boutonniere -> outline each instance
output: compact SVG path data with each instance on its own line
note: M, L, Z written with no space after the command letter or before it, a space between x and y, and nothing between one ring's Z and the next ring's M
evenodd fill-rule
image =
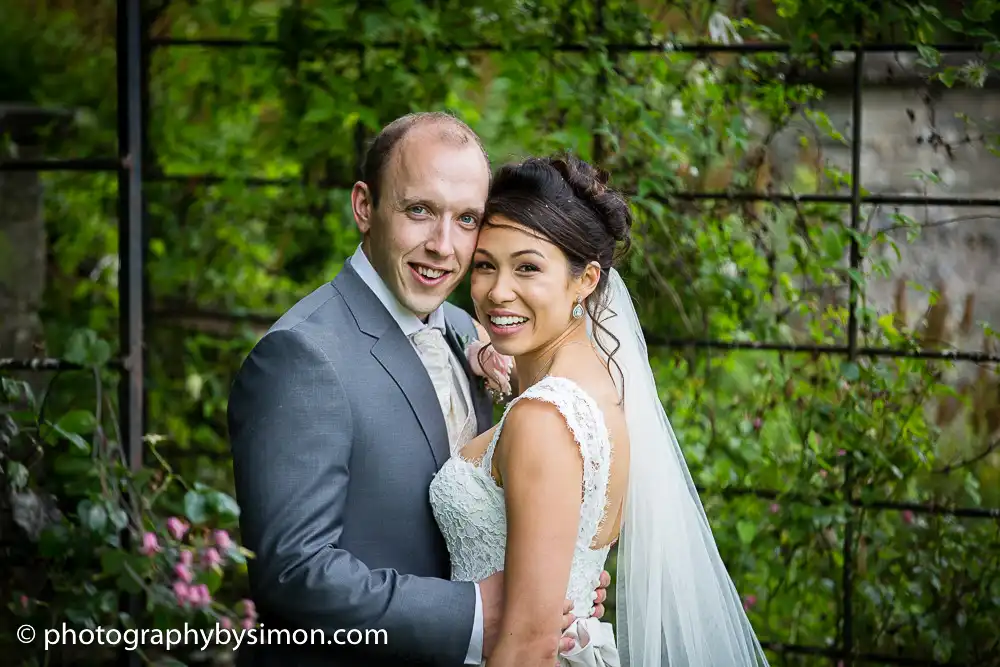
M488 345L477 338L461 335L460 339L472 372L480 378L491 397L498 404L511 394L510 373L513 368L513 359L498 352L492 345Z

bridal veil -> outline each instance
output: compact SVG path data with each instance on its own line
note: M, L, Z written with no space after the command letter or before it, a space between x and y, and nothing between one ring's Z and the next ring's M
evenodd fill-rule
M592 337L596 337L605 349L615 352L611 369L617 383L621 369L630 442L629 481L618 548L616 593L617 641L623 667L756 667L768 664L716 545L706 514L676 438L661 403L649 363L646 343L629 292L616 270L611 269L606 295L607 308L600 316L601 327L588 322Z

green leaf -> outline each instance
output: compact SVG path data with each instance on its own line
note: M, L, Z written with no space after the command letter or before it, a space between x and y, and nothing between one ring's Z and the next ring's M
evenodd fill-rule
M120 574L117 578L116 583L118 587L125 592L132 595L138 595L143 592L143 588L139 582L129 573L127 571Z
M747 520L742 520L736 523L737 532L742 543L746 545L752 543L757 533L757 525Z
M83 500L78 504L77 511L78 516L82 525L92 531L98 533L103 533L108 525L108 515L106 509L102 504L93 502L89 500Z
M106 590L101 593L98 602L98 606L101 612L105 614L113 614L118 608L118 598L117 591L113 590Z
M109 513L109 518L113 526L120 531L125 529L128 525L128 515L121 507L113 507Z
M996 0L975 0L969 7L969 3L963 3L967 6L963 10L963 14L972 21L983 23L991 20L997 12L998 8L998 4Z
M160 657L151 664L151 667L188 667L187 663L181 661L175 658L169 657Z
M185 516L189 519L192 524L199 524L203 523L207 520L206 509L207 503L204 495L193 490L186 492L183 500Z
M111 549L106 549L101 554L100 560L103 574L114 577L116 577L124 571L124 565L126 561L126 554L122 551Z
M90 444L79 434L71 431L67 431L57 424L51 426L54 431L72 444L76 449L78 451L85 454L89 454L91 450Z
M844 254L847 245L846 240L839 229L833 228L826 231L824 238L824 249L828 260L832 261L840 259Z
M63 430L84 435L93 433L96 427L96 419L94 413L88 410L78 409L69 412L62 416L57 423Z
M840 371L842 377L849 382L856 382L860 377L860 369L857 363L852 361L845 361L841 364Z
M210 592L214 594L218 590L222 583L222 573L217 569L214 568L204 571L199 577L200 582L206 584Z
M85 477L92 477L96 479L98 476L98 470L93 461L89 456L80 456L77 449L70 452L61 454L53 460L53 468L56 473L61 476L78 478Z
M7 465L7 469L6 473L12 490L17 491L23 489L27 484L29 480L29 472L26 466L17 461L9 461Z
M73 624L80 628L96 628L96 623L93 615L89 610L72 607L67 607L64 611L66 618Z
M42 532L39 539L39 554L44 558L54 558L68 556L68 549L70 534L66 527L61 524L54 524L45 528Z
M940 52L935 48L925 44L917 44L916 47L920 56L920 60L926 67L937 67L940 63Z
M91 446L83 436L92 434L96 427L96 420L92 412L85 410L77 409L69 412L62 416L57 423L51 425L55 432L74 445L78 451L90 454Z
M34 393L31 387L27 382L5 377L0 377L0 391L7 401L14 403L25 402L33 409L36 404Z
M66 361L84 366L104 366L111 357L111 348L106 341L99 339L95 331L88 329L81 329L73 332L66 345L66 351L63 357Z
M147 467L132 473L131 478L132 482L140 492L144 491L146 486L153 480L157 473L157 471Z
M238 519L240 515L240 507L234 498L220 491L213 491L207 494L207 499L213 511L225 519L232 520Z

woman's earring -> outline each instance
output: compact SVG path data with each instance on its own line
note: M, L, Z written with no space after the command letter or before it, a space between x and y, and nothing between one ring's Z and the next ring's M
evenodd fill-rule
M572 317L575 319L581 319L584 315L584 309L582 305L582 297L578 296L576 303L572 311Z

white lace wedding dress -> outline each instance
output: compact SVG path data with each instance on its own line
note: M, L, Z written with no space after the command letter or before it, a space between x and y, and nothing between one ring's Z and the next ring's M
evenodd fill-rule
M611 443L602 413L597 404L580 386L567 378L547 376L514 399L508 406L481 460L475 464L455 455L445 463L430 484L430 504L450 552L453 580L479 581L503 569L505 560L506 526L504 491L495 482L490 472L493 454L507 415L516 402L530 399L548 402L558 408L579 446L583 461L583 499L567 594L574 606L572 613L578 618L567 632L578 642L576 648L559 656L559 664L565 667L618 667L619 661L612 625L593 617L595 592L611 546L592 548L594 539L603 524L611 459Z

